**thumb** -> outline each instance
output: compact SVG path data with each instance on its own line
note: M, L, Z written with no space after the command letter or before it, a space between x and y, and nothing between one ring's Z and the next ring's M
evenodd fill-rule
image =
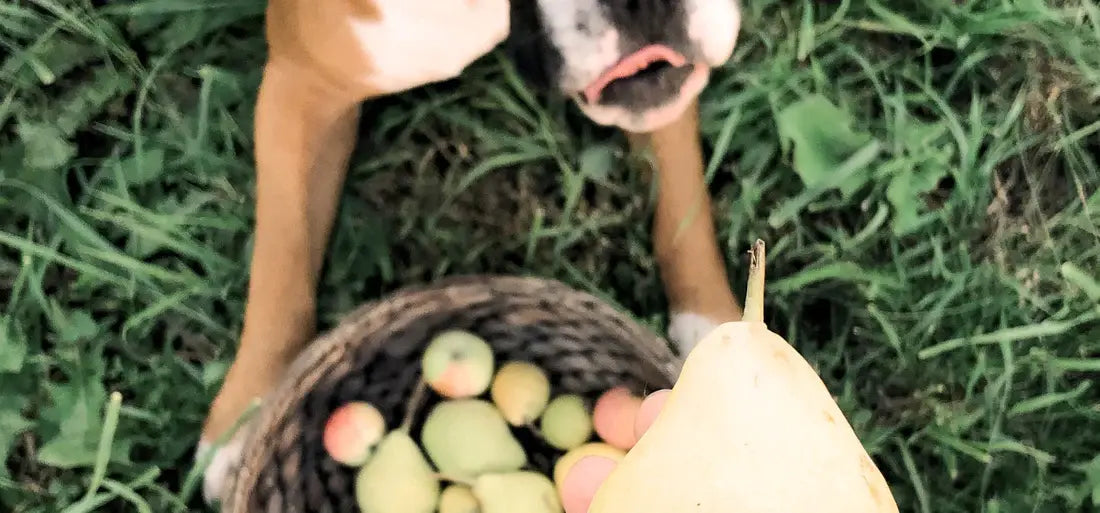
M566 513L586 513L595 495L604 482L617 465L617 461L601 456L585 456L576 462L566 474L561 487L562 505ZM636 438L640 438L654 421L666 401L669 390L660 390L648 396L637 411L634 427Z

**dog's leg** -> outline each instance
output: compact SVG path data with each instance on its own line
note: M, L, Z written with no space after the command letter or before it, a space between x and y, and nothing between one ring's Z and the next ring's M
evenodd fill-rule
M256 398L262 398L278 381L287 367L314 334L316 287L348 162L355 143L359 111L357 99L309 78L311 74L282 61L270 61L264 71L255 113L255 154L257 169L255 227L249 285L239 351L212 406L203 430L199 453L224 434ZM242 432L216 453L205 474L204 493L208 501L217 501L226 477L236 469L243 436Z
M658 196L653 229L654 248L670 308L669 337L685 355L704 336L720 324L741 319L742 311L730 288L722 254L718 247L711 208L711 200L704 178L704 167L698 125L697 103L674 123L645 136L630 134L631 143L636 148L649 147L656 161Z

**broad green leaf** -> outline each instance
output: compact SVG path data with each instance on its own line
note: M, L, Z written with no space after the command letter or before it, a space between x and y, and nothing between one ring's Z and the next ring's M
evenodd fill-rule
M1100 506L1100 454L1092 459L1089 463L1084 466L1083 470L1086 475L1086 486L1091 488L1091 501L1093 506Z
M0 320L0 372L8 372L13 373L21 370L27 353L27 342L26 337L22 329L18 325L11 322L9 317L5 316Z
M73 343L90 339L96 336L99 332L99 326L88 312L81 310L74 310L68 317L58 333L62 343Z
M98 447L98 429L94 433L89 433L85 436L57 437L43 444L38 450L36 455L38 462L58 468L69 469L83 467L91 467L96 463ZM116 438L112 443L109 461L116 463L129 463L129 454L133 444L130 440Z
M891 170L885 177L889 180L886 192L887 198L893 208L892 230L896 236L903 236L909 234L924 224L927 219L923 214L928 210L923 195L935 189L939 183L947 174L953 152L950 147L941 139L949 132L943 123L922 123L908 118L901 126L896 134L903 146L903 153L893 161L893 165L885 165L881 168Z
M40 431L48 427L54 428L38 450L36 456L40 463L61 468L88 467L94 465L104 420L103 416L108 395L98 376L88 376L83 379L64 384L47 384L46 388L51 398L51 405L42 410L40 420L49 426L40 425ZM117 463L128 463L132 440L115 439L112 449L110 460Z
M24 146L24 153L23 164L30 168L43 171L59 169L66 164L75 156L77 151L75 146L64 138L61 132L57 127L42 123L26 122L20 122L17 128L17 132Z
M615 162L614 153L614 148L606 144L593 144L584 149L579 158L578 169L581 175L591 180L599 182L606 181Z
M793 167L808 189L827 182L829 175L857 151L872 139L869 134L852 130L853 121L851 115L837 107L822 95L811 95L789 105L779 113L777 119L778 131L785 144L793 144ZM837 186L846 200L868 181L869 175L864 169L853 174Z
M8 404L5 399L4 404L0 405L0 462L6 461L11 451L11 447L22 433L33 427L33 423L23 417L18 404ZM7 465L0 465L0 477L7 477L9 473Z
M159 148L155 148L143 152L140 156L135 154L121 160L119 164L124 178L130 185L143 185L155 181L160 178L164 170L164 162L165 154L163 149Z

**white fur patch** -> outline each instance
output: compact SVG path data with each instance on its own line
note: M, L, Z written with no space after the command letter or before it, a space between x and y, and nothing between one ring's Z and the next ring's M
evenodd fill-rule
M739 0L687 0L686 7L688 14L688 38L699 47L708 63L714 67L724 64L731 56L738 37L741 21L741 11Z
M675 344L680 352L681 358L685 358L701 339L717 328L721 324L704 316L691 312L671 313L668 331L669 339Z
M600 76L605 70L619 61L623 56L619 32L603 14L597 1L593 0L538 0L542 20L551 42L561 54L564 67L560 85L569 93L581 91Z
M355 20L353 28L365 52L372 59L373 67L364 81L386 92L398 92L415 87L456 77L470 64L489 52L507 37L510 27L509 0L372 0L381 15L379 21Z
M220 502L226 485L239 466L243 449L243 436L236 436L226 444L216 449L212 459L206 469L203 478L203 494L205 501L209 504L214 504ZM208 442L200 441L196 453L196 460L200 459L213 448Z

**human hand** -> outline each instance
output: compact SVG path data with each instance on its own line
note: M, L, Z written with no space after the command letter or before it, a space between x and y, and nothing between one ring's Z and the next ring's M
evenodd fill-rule
M575 463L566 474L561 487L562 504L566 513L586 513L596 493L618 463L610 458L599 456L586 456ZM635 439L640 438L652 424L663 407L670 389L662 389L647 396L643 401L636 415L634 426Z

